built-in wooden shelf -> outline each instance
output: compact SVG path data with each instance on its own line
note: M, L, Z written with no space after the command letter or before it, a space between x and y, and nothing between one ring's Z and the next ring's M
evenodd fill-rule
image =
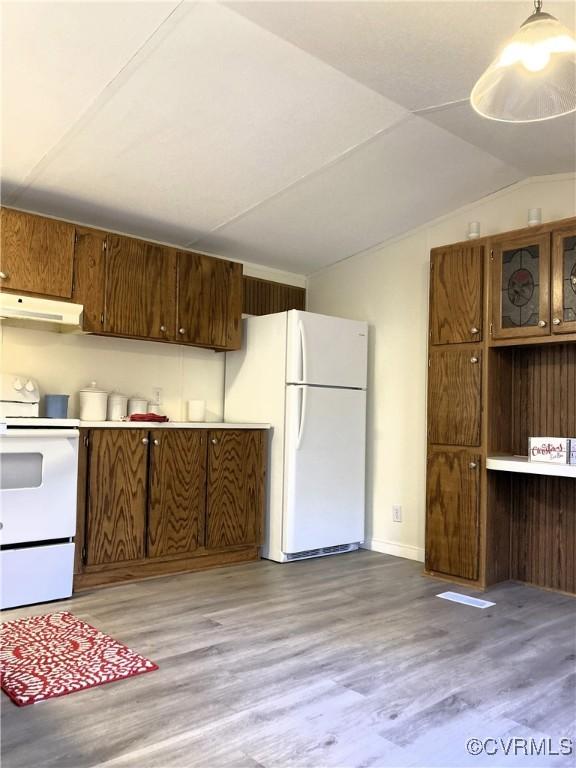
M499 454L487 457L486 468L489 470L560 477L567 477L576 479L576 465L560 464L554 464L550 463L529 461L527 456Z

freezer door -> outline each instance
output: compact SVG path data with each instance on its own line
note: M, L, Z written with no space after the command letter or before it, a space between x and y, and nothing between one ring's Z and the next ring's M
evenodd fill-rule
M367 375L367 346L368 328L367 323L294 310L288 313L287 375L286 380L289 384L301 383L334 387L365 388Z
M365 444L365 417L366 391L299 386L287 386L284 503L282 549L284 553L294 553L317 548L360 542L364 540Z

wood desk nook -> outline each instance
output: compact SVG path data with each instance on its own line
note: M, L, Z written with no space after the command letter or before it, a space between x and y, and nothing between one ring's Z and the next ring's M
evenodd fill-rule
M426 574L482 588L510 579L569 593L576 593L576 467L527 463L528 441L531 436L576 437L576 219L568 219L431 250L428 415Z

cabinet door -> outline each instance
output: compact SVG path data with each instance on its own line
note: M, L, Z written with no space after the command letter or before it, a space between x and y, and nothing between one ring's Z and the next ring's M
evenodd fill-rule
M74 259L74 272L73 301L83 305L83 331L98 332L103 331L104 315L105 259L106 239L106 233L100 231L77 227L76 232Z
M242 265L196 253L178 252L178 337L181 342L225 349L239 349L241 340L242 292Z
M478 446L481 440L482 388L482 351L480 347L470 347L466 349L448 350L430 350L428 414L429 432L428 438L430 443L443 445Z
M264 432L255 430L218 430L209 432L207 498L206 545L210 550L236 546L261 544L264 495Z
M431 571L473 580L478 579L479 548L480 468L480 456L466 451L450 452L432 451L428 457L427 476L426 568Z
M431 253L430 314L430 343L434 345L482 341L483 276L484 272L484 245L463 245L452 247L434 249Z
M532 237L525 235L503 241L494 240L492 250L492 300L493 338L517 338L542 336L550 334L550 234L543 235Z
M176 257L174 249L118 235L107 235L105 308L105 331L112 334L162 340L173 340L175 336L176 272Z
M149 517L148 526L148 558L191 553L203 542L206 492L206 430L162 430L158 429L151 432Z
M552 333L576 333L576 226L568 230L554 233L553 242L552 289L553 298L552 321Z
M1 247L0 268L1 287L11 290L69 299L72 294L74 243L75 227L71 224L4 208L0 211Z
M145 555L146 493L148 447L148 433L140 429L102 429L90 431L89 439L88 492L86 538L86 565L109 564L142 559Z

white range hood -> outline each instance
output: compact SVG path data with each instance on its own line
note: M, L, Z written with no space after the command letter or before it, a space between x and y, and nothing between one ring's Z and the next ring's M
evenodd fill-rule
M2 292L0 296L0 317L6 324L24 327L34 327L38 329L51 330L61 332L82 332L82 325L83 305L68 302L45 299Z

